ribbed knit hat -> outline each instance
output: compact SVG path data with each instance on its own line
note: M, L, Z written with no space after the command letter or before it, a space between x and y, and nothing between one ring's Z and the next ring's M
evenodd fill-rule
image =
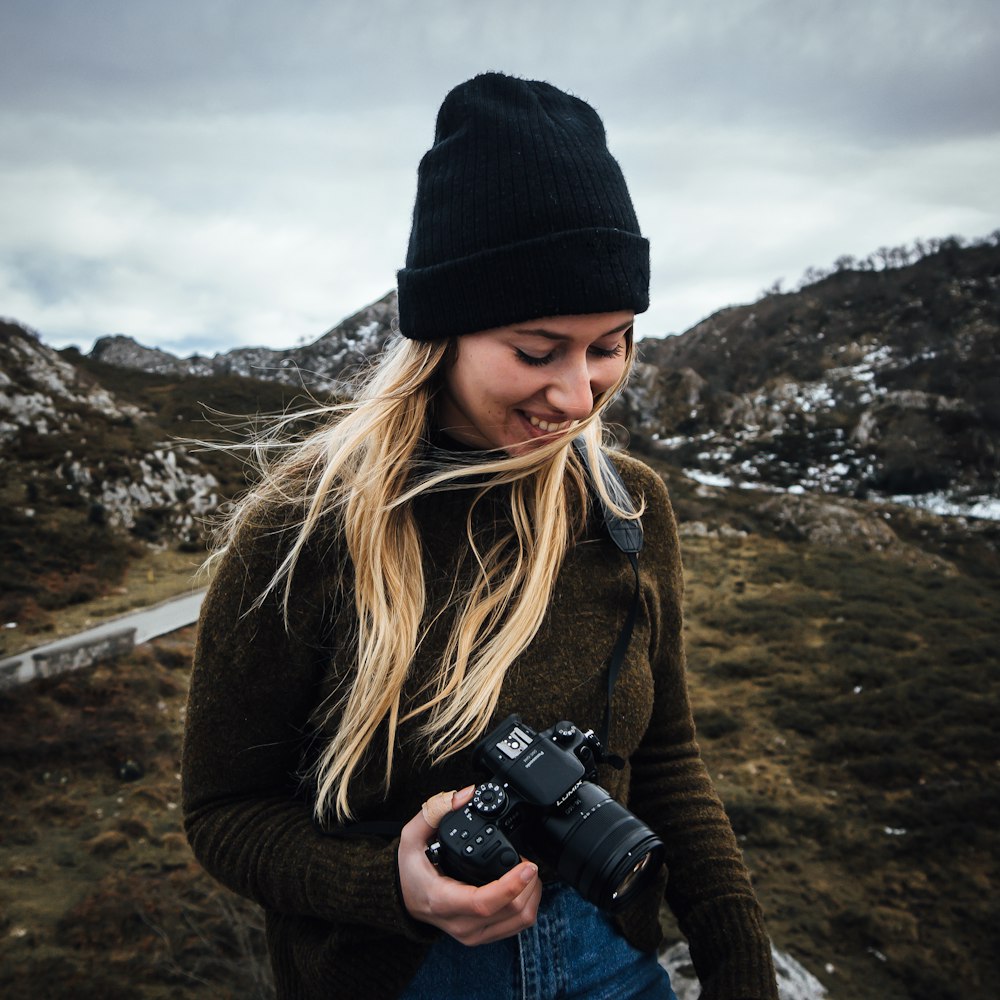
M649 247L641 233L621 169L609 152L602 120L589 104L544 82L523 80L489 72L457 86L446 97L438 113L434 144L421 160L406 266L397 273L400 332L411 339L431 341L543 317L631 310L638 313L648 309Z

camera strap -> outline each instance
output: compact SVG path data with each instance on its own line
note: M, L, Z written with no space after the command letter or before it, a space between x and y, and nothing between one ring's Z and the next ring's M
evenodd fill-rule
M608 671L607 694L604 718L598 737L606 755L606 761L619 769L625 766L622 758L610 752L609 737L614 688L626 654L638 615L641 591L638 556L643 544L643 529L639 518L623 518L608 506L597 486L598 477L622 509L634 511L633 502L617 470L605 452L599 451L601 467L599 472L594 469L583 436L573 439L572 445L588 476L592 500L601 511L605 528L612 542L628 558L634 572L634 586L632 600L623 625L611 654Z

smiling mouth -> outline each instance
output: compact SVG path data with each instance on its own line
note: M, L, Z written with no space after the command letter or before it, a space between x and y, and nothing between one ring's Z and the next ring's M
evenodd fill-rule
M559 432L569 429L576 421L570 420L559 422L546 421L529 414L525 414L529 423L534 427L546 433Z

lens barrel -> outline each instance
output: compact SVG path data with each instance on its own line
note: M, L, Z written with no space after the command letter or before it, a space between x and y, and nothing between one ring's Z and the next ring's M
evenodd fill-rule
M547 816L539 823L539 831L560 879L575 887L582 896L602 909L614 912L626 906L657 874L663 854L663 843L644 823L613 799L603 788L590 782L582 782L568 808Z

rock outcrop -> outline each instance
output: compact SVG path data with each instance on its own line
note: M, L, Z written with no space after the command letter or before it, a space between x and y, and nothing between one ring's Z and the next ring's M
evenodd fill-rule
M0 326L0 466L4 473L4 493L9 519L70 521L77 516L85 524L123 529L151 541L194 541L200 532L199 520L218 506L218 482L191 453L170 440L151 414L118 398L89 375L43 344L31 331L10 322Z

